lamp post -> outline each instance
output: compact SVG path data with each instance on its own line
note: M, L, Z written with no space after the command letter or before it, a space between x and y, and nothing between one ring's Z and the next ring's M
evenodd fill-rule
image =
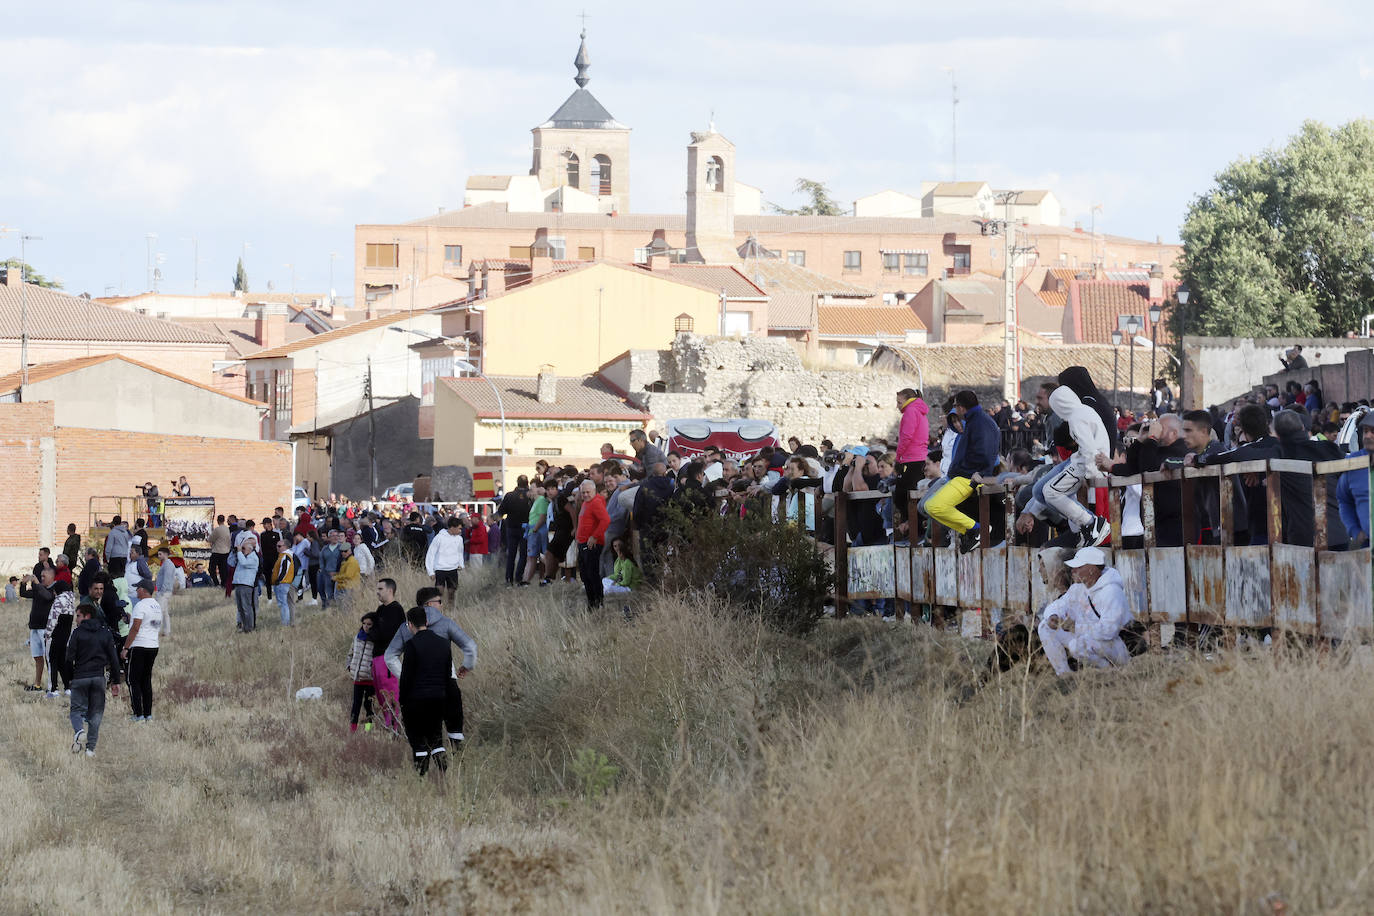
M1157 326L1162 316L1163 309L1160 304L1154 303L1149 306L1148 312L1151 330L1151 343L1152 347L1151 354L1150 382L1151 386L1150 401L1151 407L1155 407L1154 400L1155 382Z
M1119 347L1122 341L1122 332L1118 329L1111 332L1111 339L1114 349L1113 378L1113 407L1119 407Z
M1133 404L1134 392L1134 363L1135 337L1141 326L1140 316L1130 315L1126 317L1126 334L1129 347L1129 366L1128 389L1131 394L1128 400L1128 405Z
M1185 373L1184 356L1185 311L1190 295L1190 291L1186 285L1181 285L1176 292L1176 296L1179 307L1175 324L1178 338L1178 351L1179 391L1178 406L1180 410L1186 409L1188 405L1184 395Z

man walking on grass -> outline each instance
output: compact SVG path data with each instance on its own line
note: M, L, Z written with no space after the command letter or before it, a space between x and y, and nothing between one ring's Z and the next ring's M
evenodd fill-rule
M451 601L458 586L458 571L464 568L464 545L461 520L456 515L449 518L446 529L438 532L429 546L424 561L427 573L433 577L435 586L443 590L445 601Z
M101 626L96 616L98 610L94 601L87 597L77 609L77 623L67 644L65 659L73 674L69 716L74 733L71 748L73 755L84 750L86 758L94 758L105 705L107 678L111 695L118 699L121 668L113 637L108 628Z
M452 668L452 658L449 641L428 629L425 607L415 607L407 612L407 630L412 636L404 645L399 683L399 696L406 733L413 752L413 763L417 773L424 777L432 761L442 773L447 769L447 757L441 730L444 718L447 686Z

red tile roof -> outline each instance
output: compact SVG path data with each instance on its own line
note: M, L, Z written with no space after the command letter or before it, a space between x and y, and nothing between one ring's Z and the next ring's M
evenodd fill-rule
M506 419L548 419L638 421L649 419L651 415L628 403L608 385L595 376L558 379L554 404L542 403L537 398L537 378L516 376L490 376L490 382L500 390ZM481 377L445 377L438 380L474 408L479 418L498 418L501 412L491 386Z
M761 287L750 280L734 266L721 265L671 264L668 273L671 278L686 284L718 293L724 288L727 298L736 299L762 299L767 297L767 293ZM651 269L646 265L636 265L647 269Z
M820 334L824 336L867 337L904 337L908 331L927 330L921 320L910 307L862 306L835 306L821 305L818 309Z
M1130 315L1141 316L1141 329L1138 333L1146 338L1150 337L1148 309L1150 305L1148 284L1130 283L1106 280L1074 280L1070 285L1069 295L1080 340L1086 343L1110 344L1112 331L1118 328L1118 318ZM1157 333L1157 340L1161 348L1172 340L1167 327L1167 308L1179 284L1173 281L1165 281L1163 287L1166 312Z
M27 283L22 297L19 286L0 285L0 339L20 339L22 326L21 313L26 310L27 334L31 340L94 340L136 343L175 343L225 346L225 337L190 328L170 321L145 316L129 310L103 305L88 299Z
M179 317L172 320L181 325L221 335L227 340L230 353L236 358L243 358L262 349L256 338L256 318L213 318ZM299 322L289 322L285 325L286 333L286 343L291 343L314 336L311 330L306 324Z

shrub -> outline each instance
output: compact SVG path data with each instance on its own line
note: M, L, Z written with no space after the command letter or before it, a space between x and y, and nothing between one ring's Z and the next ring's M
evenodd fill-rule
M830 570L814 541L799 524L774 524L761 500L750 500L746 514L742 518L733 513L723 517L713 512L686 514L675 504L662 509L667 537L661 584L666 591L689 593L707 591L742 615L757 616L771 628L797 636L809 632L821 617L830 584Z

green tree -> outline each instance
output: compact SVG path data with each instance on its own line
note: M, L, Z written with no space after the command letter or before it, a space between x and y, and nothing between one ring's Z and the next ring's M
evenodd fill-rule
M29 265L17 258L10 258L0 262L0 266L10 270L20 270L26 282L48 288L62 288L61 283L56 280L51 280L36 271Z
M832 216L844 215L848 211L830 196L829 190L824 183L799 177L793 191L810 199L810 203L795 209L784 208L777 204L770 204L776 213L787 215L809 215Z
M1179 272L1193 293L1183 319L1187 333L1215 336L1341 336L1358 326L1374 294L1374 121L1359 119L1334 129L1309 120L1286 146L1234 162L1216 176L1216 186L1192 202L1181 231L1184 249Z
M248 280L241 256L237 262L236 270L233 281L233 290L241 292L248 292Z

